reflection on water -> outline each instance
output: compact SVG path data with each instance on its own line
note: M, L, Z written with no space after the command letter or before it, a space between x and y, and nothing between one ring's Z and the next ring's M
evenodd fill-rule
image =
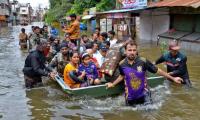
M74 97L66 95L54 81L50 81L46 82L45 86L43 87L30 90L26 90L24 87L23 75L21 71L23 67L25 58L27 55L27 51L20 51L18 44L18 35L22 26L15 26L17 27L5 28L0 30L0 92L0 117L7 120L16 119L24 120L33 119L41 119L43 120L56 119L60 120L65 119L71 119L75 120L84 119L100 119L119 120L123 119L146 120L162 120L173 119L177 120L182 119L186 119L198 120L200 117L199 111L200 107L200 101L199 103L200 95L198 92L200 88L200 74L200 62L199 64L200 57L199 53L193 53L190 51L184 51L188 58L188 67L190 75L191 80L193 84L193 89L185 89L184 87L170 84L166 81L164 85L151 89L152 93L153 103L152 105L139 105L135 107L129 107L125 106L124 98L123 95L118 96L114 97L100 98L81 97ZM155 45L149 44L141 44L139 50L140 48L140 55L145 57L153 61L160 56L160 52L159 48ZM30 33L31 26L25 26L26 31ZM42 26L41 22L39 25Z

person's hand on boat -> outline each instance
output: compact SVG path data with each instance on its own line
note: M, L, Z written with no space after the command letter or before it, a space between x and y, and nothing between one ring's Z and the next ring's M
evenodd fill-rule
M179 77L174 77L173 81L176 83L181 84L183 81L183 79Z
M114 87L113 83L109 82L107 83L106 84L106 89Z

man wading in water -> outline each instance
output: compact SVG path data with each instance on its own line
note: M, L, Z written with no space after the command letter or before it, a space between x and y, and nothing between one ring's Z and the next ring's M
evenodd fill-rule
M56 74L55 72L52 72L52 70L45 66L45 61L46 61L44 53L44 51L47 46L47 42L41 41L40 42L34 51L30 52L25 61L25 64L23 70L24 75L25 83L26 88L32 88L38 86L42 84L42 76L48 76L52 78L54 78Z
M120 74L118 78L112 83L108 83L106 84L108 88L114 87L116 85L123 80L124 80L125 84L125 96L126 104L129 105L144 104L142 103L148 102L145 97L147 97L147 86L146 75L146 71L148 71L152 73L156 73L165 77L175 82L176 83L181 84L182 79L178 77L173 77L168 74L155 66L148 60L139 56L138 57L137 44L133 41L129 41L125 47L126 58L119 63L119 68Z
M178 50L180 50L180 46L179 46L177 41L175 40L170 42L169 43L169 52L168 52L164 54L159 58L157 59L155 63L156 65L161 63L165 62L167 66L167 70L168 74L170 74L172 76L177 77L181 77L183 80L182 84L184 84L188 86L188 87L192 87L192 85L190 81L188 72L187 67L187 63L186 65L187 60L187 56L186 56L182 53Z

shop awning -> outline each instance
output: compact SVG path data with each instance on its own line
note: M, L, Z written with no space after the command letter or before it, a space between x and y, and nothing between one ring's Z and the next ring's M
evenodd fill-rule
M0 21L6 21L6 17L4 15L0 15Z
M81 18L84 20L91 19L91 18L95 16L96 15L86 15Z
M112 10L103 12L99 12L95 13L98 15L99 14L106 14L117 13L121 13L133 11L135 11L139 10L137 11L142 10L148 7L137 7L135 8L130 9L126 9Z
M200 0L165 0L163 1L151 3L150 2L149 7L189 7L198 8L200 5Z

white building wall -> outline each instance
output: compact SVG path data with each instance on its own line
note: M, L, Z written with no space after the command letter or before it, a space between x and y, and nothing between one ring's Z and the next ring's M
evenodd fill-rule
M169 30L170 23L170 19L169 12L165 10L166 11L153 10L155 11L149 10L147 10L143 12L140 15L140 25L139 36L140 40L155 41L157 41L157 36L160 34L165 32Z
M23 15L28 15L29 14L28 7L20 7L20 13L18 14Z

